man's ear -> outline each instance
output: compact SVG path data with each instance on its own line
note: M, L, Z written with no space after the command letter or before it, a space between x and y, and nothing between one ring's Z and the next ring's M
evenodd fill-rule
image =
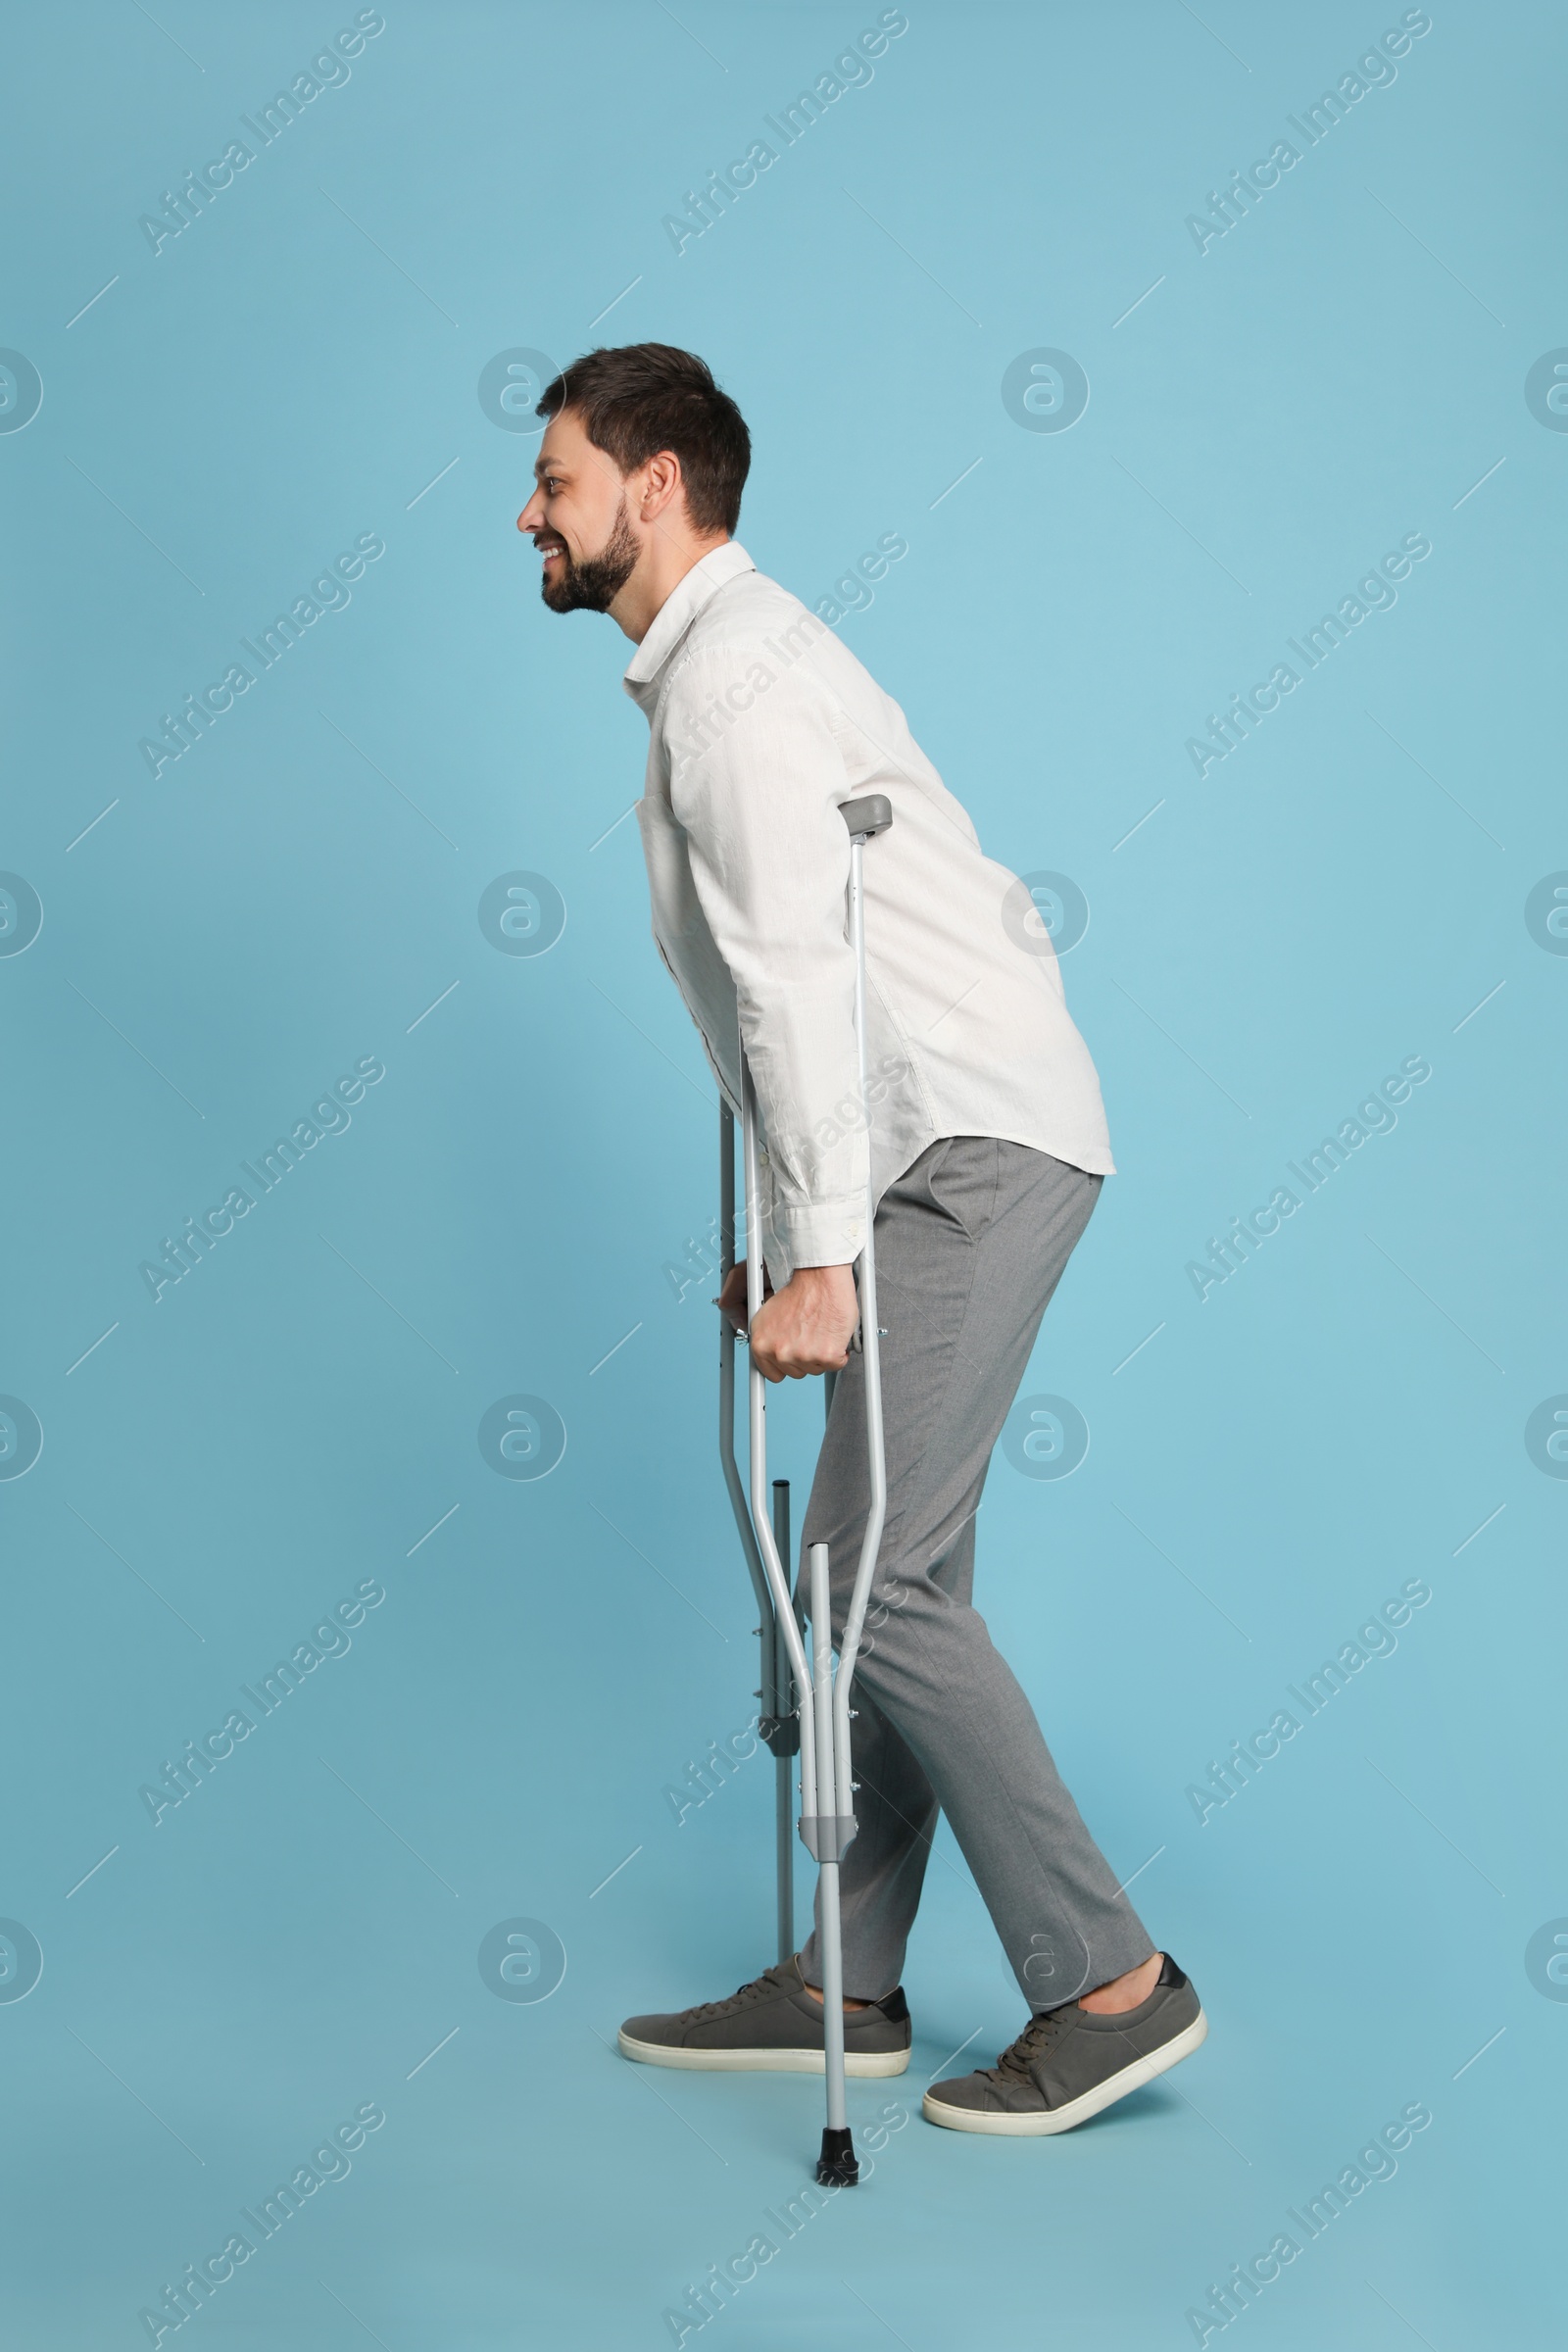
M681 503L684 487L680 462L674 452L658 452L644 466L644 483L638 511L642 519L647 522L656 521Z

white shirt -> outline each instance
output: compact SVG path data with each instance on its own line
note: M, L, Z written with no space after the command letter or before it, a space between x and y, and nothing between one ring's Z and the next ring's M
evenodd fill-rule
M1066 1010L1057 958L1025 885L982 852L971 820L913 741L902 711L826 625L728 541L699 561L665 601L626 670L623 683L652 724L645 796L638 806L657 945L693 1016L723 1096L738 1109L743 1036L763 1129L762 1248L776 1287L800 1265L852 1263L865 1241L867 1164L854 1028L854 956L848 941L849 836L838 804L876 791L891 801L893 825L864 848L871 1170L877 1199L937 1138L994 1135L1043 1151L1089 1172L1113 1172L1096 1069Z

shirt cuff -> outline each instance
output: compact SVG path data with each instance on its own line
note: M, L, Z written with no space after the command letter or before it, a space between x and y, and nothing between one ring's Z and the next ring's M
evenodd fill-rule
M865 1242L865 1200L863 1192L845 1197L788 1206L772 1203L764 1227L764 1252L776 1287L780 1287L780 1269L786 1282L802 1266L851 1265L860 1254Z

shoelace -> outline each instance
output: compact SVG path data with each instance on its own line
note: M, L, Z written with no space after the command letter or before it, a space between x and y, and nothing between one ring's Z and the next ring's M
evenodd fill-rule
M695 2022L705 2022L731 2013L745 2001L772 1994L786 1987L784 1969L776 1966L765 1971L760 1978L738 1987L735 1993L718 2000L700 2005L683 2014Z
M1032 2065L1046 2053L1061 2032L1066 2019L1066 2010L1057 2009L1034 2015L1015 2042L1000 2054L995 2068L980 2070L1001 2086L1004 2078L1030 2082Z

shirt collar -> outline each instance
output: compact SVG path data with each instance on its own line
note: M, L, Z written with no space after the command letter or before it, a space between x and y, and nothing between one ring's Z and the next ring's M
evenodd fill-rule
M685 574L664 602L623 674L623 687L646 710L655 693L659 676L696 616L725 584L756 566L740 544L732 539L711 550Z

